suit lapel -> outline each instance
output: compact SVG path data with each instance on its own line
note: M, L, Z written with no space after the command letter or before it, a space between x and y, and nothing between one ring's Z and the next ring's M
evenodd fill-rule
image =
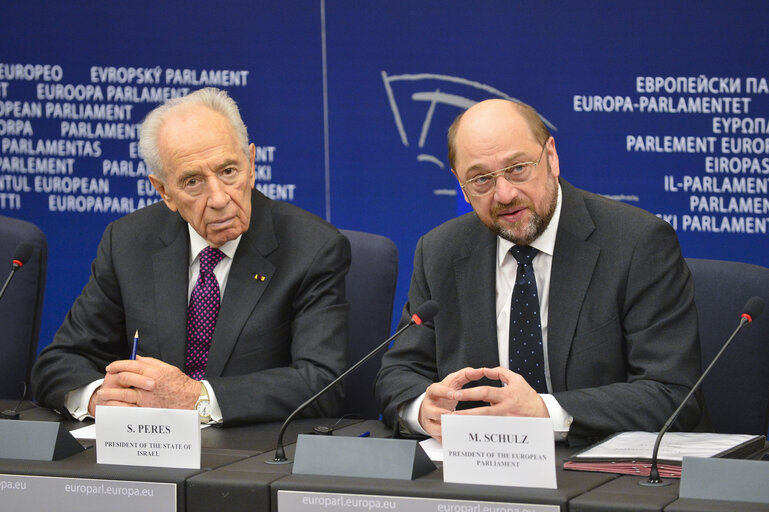
M252 216L249 228L241 240L231 266L211 346L206 370L206 374L212 376L220 376L232 352L239 335L274 275L276 268L266 257L278 247L268 200L255 192L252 196Z
M454 265L462 326L462 343L466 348L467 365L474 367L498 367L498 350L497 346L495 288L496 284L496 236L476 218L470 229L458 238L464 243L462 254L455 260Z
M163 361L183 369L185 361L186 339L186 320L189 258L189 237L186 223L175 213L161 231L159 236L162 247L153 254L153 268L155 297L158 352Z
M548 356L551 380L554 391L565 391L566 365L581 308L599 256L600 248L586 240L595 227L582 198L577 190L562 179L563 202L554 251L550 282L550 298L548 318Z

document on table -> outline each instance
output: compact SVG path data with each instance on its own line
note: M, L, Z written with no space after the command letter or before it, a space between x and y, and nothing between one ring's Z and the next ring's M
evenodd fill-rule
M419 444L432 461L443 461L443 451L442 444L433 438L423 439Z
M662 438L658 455L659 470L662 477L680 477L683 456L708 457L744 458L764 447L765 436L756 435L703 433L669 432ZM624 432L615 435L569 458L564 464L564 469L605 472L640 475L645 476L649 474L651 458L657 434L653 432Z
M683 432L669 432L663 436L659 450L658 459L662 461L681 463L683 456L712 457L720 457L728 455L740 449L745 445L749 446L755 443L759 449L763 444L763 436L740 434L699 433ZM624 432L613 436L572 457L571 460L651 460L654 445L658 434L654 432Z

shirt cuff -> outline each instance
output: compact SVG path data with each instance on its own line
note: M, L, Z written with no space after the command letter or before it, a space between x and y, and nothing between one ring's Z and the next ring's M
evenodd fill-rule
M567 439L570 427L573 421L573 417L564 409L560 405L553 395L549 394L539 394L545 404L549 414L553 428L555 440L560 441Z
M420 434L428 436L430 435L423 429L419 423L419 411L423 400L426 395L426 391L418 397L408 401L401 405L398 412L400 432L404 434Z
M99 379L87 385L69 392L65 395L64 406L74 419L81 421L88 418L94 418L89 413L88 408L91 397L98 388L103 383L104 379Z
M211 418L208 424L221 424L223 421L221 410L212 387L207 380L203 380L202 383L205 387L208 393L211 410Z

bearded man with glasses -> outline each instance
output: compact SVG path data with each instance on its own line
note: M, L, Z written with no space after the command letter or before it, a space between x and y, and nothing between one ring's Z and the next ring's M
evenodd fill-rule
M446 222L420 239L415 254L414 271L402 322L408 321L415 307L432 298L442 307L432 323L406 332L384 356L375 391L386 422L406 434L427 434L440 440L442 414L504 415L551 418L555 438L579 444L623 430L658 431L700 375L700 351L692 281L673 228L650 213L573 187L562 178L554 140L534 109L525 104L491 99L474 105L458 117L448 131L449 162L474 212ZM689 401L674 428L691 431L702 418L702 403L699 397Z

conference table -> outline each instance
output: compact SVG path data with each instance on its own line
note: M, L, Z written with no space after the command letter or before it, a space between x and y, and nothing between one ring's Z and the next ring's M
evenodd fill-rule
M268 464L274 457L280 423L224 428L211 427L202 430L201 469L183 469L97 464L94 441L83 440L84 451L60 460L48 461L0 459L0 510L20 510L31 503L39 510L69 511L106 510L110 512L170 510L197 512L228 511L372 511L376 510L469 512L622 511L769 511L769 504L678 498L679 482L675 479L670 486L650 488L638 485L639 477L602 473L556 469L557 489L443 483L442 463L436 462L437 469L412 480L293 474L292 464ZM373 438L387 438L392 434L380 421L350 418L336 419L311 418L297 420L288 427L284 439L287 457L292 459L297 435L312 433L316 426L333 427L333 436L359 436L364 433ZM21 408L21 420L62 421L56 413L25 403ZM556 459L561 461L576 450L557 443ZM62 422L67 429L80 427L78 422ZM360 464L377 464L377 460L360 460ZM0 401L0 408L9 408L7 401Z

